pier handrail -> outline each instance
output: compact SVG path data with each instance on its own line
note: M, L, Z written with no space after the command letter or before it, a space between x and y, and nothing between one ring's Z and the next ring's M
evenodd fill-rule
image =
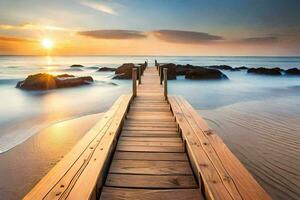
M93 199L97 199L102 186L107 174L106 171L109 164L116 145L118 136L121 130L123 122L127 112L130 103L132 99L132 94L128 95L122 95L105 114L102 118L77 144L66 156L51 169L47 175L42 178L39 182L24 198L24 200L57 199L70 199L74 200Z
M217 199L223 200L242 199L260 200L271 199L262 187L261 187L247 170L222 141L222 140L215 132L210 129L206 123L187 101L183 97L169 95L168 99L172 110L174 114L183 138L186 144L186 148L195 174L197 178L202 191L203 191L206 198L214 200Z

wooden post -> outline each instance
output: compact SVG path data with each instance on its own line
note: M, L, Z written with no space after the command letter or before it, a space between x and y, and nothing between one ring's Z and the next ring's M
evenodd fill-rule
M165 100L169 99L168 98L167 82L167 73L168 69L166 68L164 68L163 71L164 85L164 92Z
M163 67L160 67L160 84L162 85L164 74L163 75L164 71L163 73L164 69Z
M140 66L138 67L139 73L138 74L139 82L137 83L141 84L142 68L142 66Z
M133 97L136 97L137 93L137 87L136 83L137 79L137 69L136 68L132 68L132 87Z

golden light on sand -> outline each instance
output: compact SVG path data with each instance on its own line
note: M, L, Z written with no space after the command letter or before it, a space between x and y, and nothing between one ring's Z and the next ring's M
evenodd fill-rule
M49 39L50 38L46 38L42 40L41 45L42 43L43 48L48 49L52 49L54 47L54 43L53 40Z

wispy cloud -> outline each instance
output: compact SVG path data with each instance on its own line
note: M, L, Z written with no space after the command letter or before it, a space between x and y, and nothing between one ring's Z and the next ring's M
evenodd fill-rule
M103 3L91 1L82 1L81 4L85 6L89 7L102 12L113 15L118 15L118 14L114 9L107 5Z
M94 38L101 39L139 39L146 38L147 36L144 32L133 30L93 30L91 31L82 31L77 33L80 35Z
M36 40L23 38L16 37L6 36L1 36L0 34L0 41L9 42L28 42L33 43L37 42Z
M153 35L160 40L172 43L180 43L197 44L207 42L211 42L221 40L223 39L223 37L209 34L210 33L199 32L193 31L173 30L154 30L156 31L152 31Z
M45 25L30 23L26 23L19 25L1 24L0 25L0 29L5 30L45 30L62 31L71 31L73 30L61 27L53 26L49 25Z
M240 39L238 42L242 43L253 44L264 44L273 43L278 41L278 38L274 36L266 36L264 37L252 37Z

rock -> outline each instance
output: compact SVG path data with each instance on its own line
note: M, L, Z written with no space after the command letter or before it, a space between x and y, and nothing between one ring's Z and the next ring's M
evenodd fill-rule
M203 80L220 79L228 79L228 77L220 71L216 69L212 69L201 67L196 67L198 68L187 71L185 77L186 79Z
M29 76L23 81L18 82L16 86L18 88L28 90L45 90L61 88L72 87L88 84L92 82L94 82L93 81L92 77L88 76L84 77L76 77L72 75L66 74L58 75L56 76L45 73L40 73L32 75Z
M176 68L176 74L179 75L185 75L187 71L191 70L196 68L197 67L189 64L185 65L177 65Z
M208 68L210 68L222 70L230 70L234 69L230 66L226 65L211 65L213 66L208 66Z
M85 66L77 64L74 64L69 67L74 68L83 68Z
M170 80L176 80L176 76L177 76L176 70L177 66L176 65L172 63L167 63L169 64L164 64L159 66L163 68L163 69L165 68L169 69L167 71L167 79Z
M265 75L269 75L280 76L281 74L281 69L279 68L265 68L262 67L258 68L252 68L248 69L247 73L254 74Z
M89 83L93 82L93 78L90 76L87 76L83 77L77 77L61 78L56 78L57 89L58 88L65 88L78 86L82 85L91 84Z
M249 67L242 66L241 67L237 67L233 69L243 70L247 70L248 68Z
M115 70L115 75L113 79L132 79L132 69L136 66L132 63L125 63L123 64Z
M109 72L116 71L116 68L104 67L102 67L98 69L97 72Z
M300 69L294 68L292 68L285 71L286 76L287 75L300 75Z
M76 77L74 75L64 74L62 74L60 75L55 76L58 78L65 78Z

